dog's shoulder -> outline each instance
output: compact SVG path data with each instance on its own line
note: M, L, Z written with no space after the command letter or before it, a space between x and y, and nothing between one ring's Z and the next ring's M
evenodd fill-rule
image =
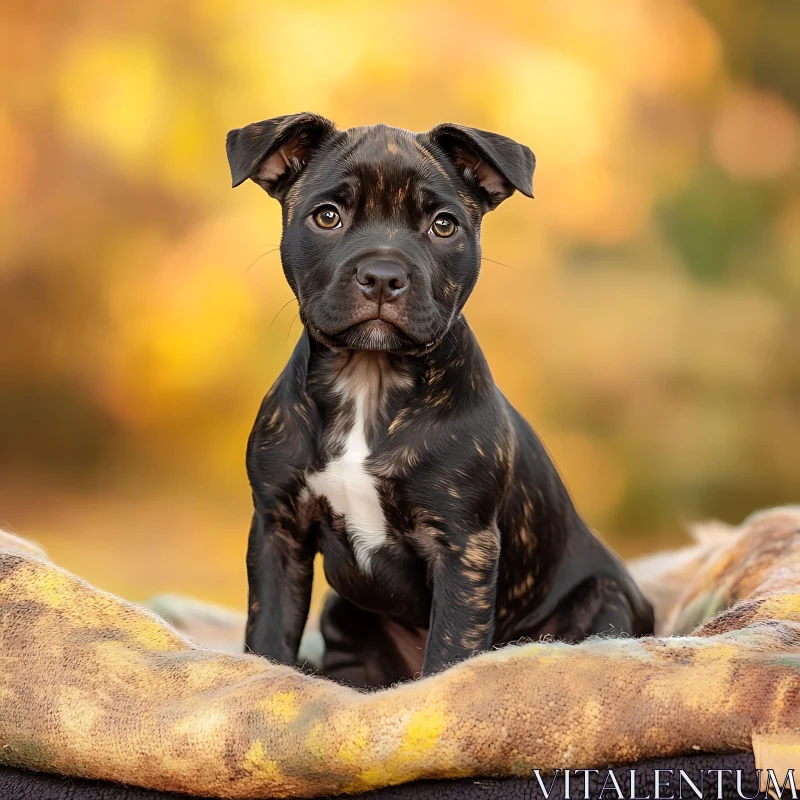
M308 334L304 331L284 369L263 399L248 441L247 456L248 470L252 476L253 472L263 472L267 463L271 467L280 464L289 469L303 468L313 460L315 452L314 442L320 425L318 410L308 393L307 378L310 353Z

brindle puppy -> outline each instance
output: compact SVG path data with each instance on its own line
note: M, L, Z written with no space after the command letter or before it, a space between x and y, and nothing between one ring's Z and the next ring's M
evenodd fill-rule
M498 644L547 634L569 642L600 633L643 635L653 632L653 612L620 562L585 526L537 436L501 393L461 311L479 276L481 217L517 190L531 197L535 159L529 148L496 134L447 123L418 135L382 125L340 131L330 121L312 114L296 114L255 123L228 133L227 148L234 187L250 178L283 204L281 253L285 275L298 300L304 330L292 358L264 400L249 441L247 463L255 507L247 557L249 592L248 650L287 664L295 663L309 607L314 555L322 552L326 578L335 591L326 604L321 625L326 642L323 674L361 686L380 686L434 671Z

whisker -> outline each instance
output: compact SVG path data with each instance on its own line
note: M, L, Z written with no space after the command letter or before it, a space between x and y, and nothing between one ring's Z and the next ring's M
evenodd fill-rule
M246 270L247 273L253 265L262 258L269 254L274 252L280 248L276 247L271 250L267 251L262 254L251 263Z
M293 318L291 323L290 324L289 330L287 334L287 340L289 339L294 322L296 321L300 314L299 310L296 315Z
M503 263L486 257L481 257L481 261L486 261L503 266L506 268L516 272L520 272L520 270Z
M268 328L268 332L272 327L280 314L290 303L294 301L296 302L296 298L292 297L281 307L274 317Z
M306 309L322 296L323 298L327 290L324 287L311 293L304 298L304 305ZM292 328L295 322L302 312L298 309L290 324L287 334L287 339L290 337ZM293 297L279 310L278 314L288 305L293 301L299 302L298 298ZM305 318L301 318L301 324L305 324ZM276 322L274 318L273 323Z
M458 343L452 328L453 323L452 314L450 318L448 318L440 311L437 308L436 312L440 323L446 330L444 338L450 337L451 340L456 350L458 349ZM460 321L462 317L458 317L456 321Z
M453 330L452 325L447 329L447 335L451 340L456 351L458 351L459 347L458 345L458 341Z
M458 324L462 325L467 328L468 328L466 321L463 314L459 314L454 323L454 325L458 325ZM456 345L458 349L458 344L456 341ZM451 332L453 329L451 326ZM455 337L455 332L453 332L453 333Z

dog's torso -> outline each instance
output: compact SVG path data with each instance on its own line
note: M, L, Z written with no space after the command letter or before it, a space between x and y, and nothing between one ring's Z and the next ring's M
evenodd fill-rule
M570 617L552 630L552 619L577 590L591 595L591 581L600 578L611 580L636 619L634 632L647 632L647 608L619 561L597 541L578 516L548 456L535 435L498 390L473 335L462 318L446 342L426 359L408 359L384 353L335 352L319 347L304 334L288 366L264 402L250 441L248 467L258 510L260 494L266 509L281 497L287 535L299 545L322 553L327 581L343 601L424 637L430 625L434 580L452 581L450 604L441 613L456 617L484 605L492 607L488 619L475 631L475 626L444 650L445 661L458 652L551 632L574 641L596 631L596 608ZM454 571L436 569L445 559L454 564Z

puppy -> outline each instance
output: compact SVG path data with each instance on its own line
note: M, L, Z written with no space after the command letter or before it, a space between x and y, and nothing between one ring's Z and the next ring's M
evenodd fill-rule
M291 359L263 401L248 444L247 465L255 507L248 546L249 610L246 649L286 664L294 664L309 609L315 553L322 553L326 579L333 589L323 610L324 674L357 686L376 687L426 674L503 643L546 635L572 642L600 633L644 635L653 631L653 612L618 558L595 537L577 513L549 457L533 431L500 392L462 310L479 276L481 218L517 190L531 198L535 158L528 148L500 135L449 123L420 134L381 125L340 130L324 117L303 113L258 122L228 133L227 150L234 187L250 178L282 205L283 231L280 250L285 275L297 299L304 328Z

